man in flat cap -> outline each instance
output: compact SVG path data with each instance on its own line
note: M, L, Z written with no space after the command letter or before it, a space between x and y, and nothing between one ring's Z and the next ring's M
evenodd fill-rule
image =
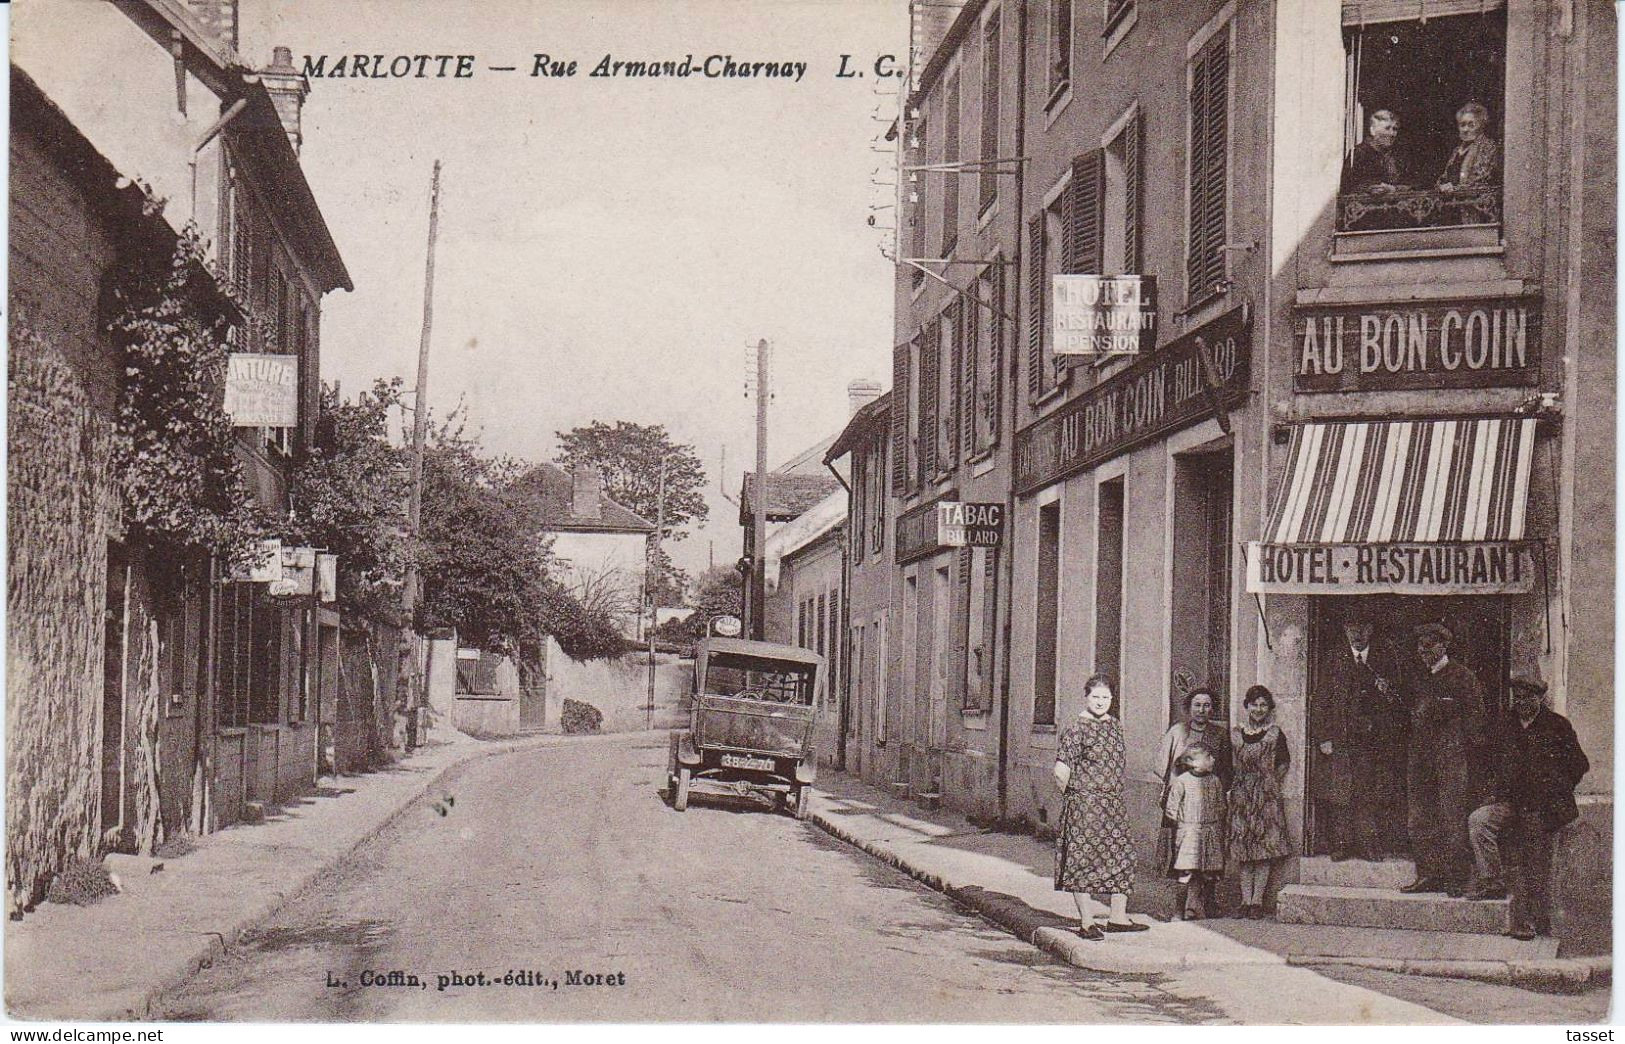
M1400 890L1408 893L1439 892L1458 897L1465 892L1472 863L1467 833L1469 819L1487 788L1482 769L1484 705L1481 685L1471 670L1447 655L1455 635L1441 623L1426 623L1415 628L1416 648L1423 670L1416 686L1411 714L1407 770L1407 825L1417 869L1417 879Z
M1509 934L1521 940L1551 934L1549 887L1554 833L1579 817L1573 792L1590 765L1568 720L1543 705L1547 687L1537 676L1515 674L1510 680L1513 715L1503 717L1492 731L1491 744L1494 766L1494 799L1473 812L1468 822L1478 877L1468 899L1503 898L1507 893L1503 867L1503 842L1512 873L1512 922Z

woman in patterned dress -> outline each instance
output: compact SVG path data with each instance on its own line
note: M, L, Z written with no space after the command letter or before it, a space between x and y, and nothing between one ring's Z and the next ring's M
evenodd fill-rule
M1085 710L1060 736L1054 774L1063 795L1056 859L1055 889L1073 893L1078 908L1081 936L1097 941L1105 935L1085 911L1084 895L1109 894L1110 912L1104 931L1113 933L1144 931L1148 926L1130 920L1125 909L1134 878L1134 853L1129 831L1123 790L1125 747L1121 724L1112 714L1115 698L1109 678L1096 674L1085 683Z
M1217 699L1211 689L1203 687L1193 690L1183 699L1187 720L1171 725L1162 739L1156 759L1155 770L1164 785L1158 807L1165 808L1170 788L1177 774L1174 766L1178 758L1191 746L1203 746L1215 760L1214 773L1227 791L1232 779L1232 755L1230 738L1222 725L1209 719L1217 707ZM1164 812L1158 834L1155 861L1159 871L1170 877L1180 877L1173 869L1177 825Z
M1272 719L1276 703L1266 686L1253 685L1242 700L1247 720L1232 730L1235 776L1230 795L1229 854L1239 863L1242 893L1241 917L1256 919L1264 917L1264 900L1273 866L1292 852L1282 791L1290 759L1285 737Z

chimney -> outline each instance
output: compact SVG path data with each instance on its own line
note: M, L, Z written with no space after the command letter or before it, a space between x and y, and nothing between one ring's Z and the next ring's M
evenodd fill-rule
M570 508L570 514L580 519L599 520L602 516L602 476L594 466L579 464L574 467L572 474L572 490Z
M883 389L877 382L865 379L851 381L848 386L848 392L850 412L848 416L855 416L860 410L881 396Z
M238 0L186 0L193 20L216 45L229 52L235 52L238 44Z
M302 105L310 90L308 81L292 64L291 50L284 46L276 46L271 65L260 72L260 78L270 95L295 154L299 153L302 143L301 118Z

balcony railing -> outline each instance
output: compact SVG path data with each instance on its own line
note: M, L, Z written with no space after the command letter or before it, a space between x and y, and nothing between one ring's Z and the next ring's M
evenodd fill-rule
M1406 189L1383 192L1362 192L1339 195L1337 205L1337 231L1354 232L1445 227L1469 225L1497 225L1501 224L1502 192L1500 185L1450 189Z

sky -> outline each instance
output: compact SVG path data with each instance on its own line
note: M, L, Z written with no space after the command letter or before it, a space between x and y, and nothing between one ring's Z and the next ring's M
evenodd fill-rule
M883 135L896 110L896 80L875 77L875 58L889 53L906 63L907 5L885 0L529 1L241 0L239 48L250 62L267 65L277 44L302 56L475 54L473 78L315 79L304 110L302 164L357 288L324 299L322 373L350 395L381 375L414 379L422 311L429 186L433 160L443 161L428 402L438 416L462 403L490 451L552 460L556 432L595 420L664 424L676 440L693 445L709 473L710 522L667 550L691 574L740 554L737 508L722 498L716 473L726 446L729 493L754 459L754 403L743 393L758 338L773 345L768 455L772 466L839 430L848 416L846 384L861 377L888 383L893 273L881 250L892 215L894 161ZM704 60L713 53L744 61L806 62L802 80L589 77L599 60ZM536 53L578 62L574 78L529 77ZM837 78L843 53L864 77Z

